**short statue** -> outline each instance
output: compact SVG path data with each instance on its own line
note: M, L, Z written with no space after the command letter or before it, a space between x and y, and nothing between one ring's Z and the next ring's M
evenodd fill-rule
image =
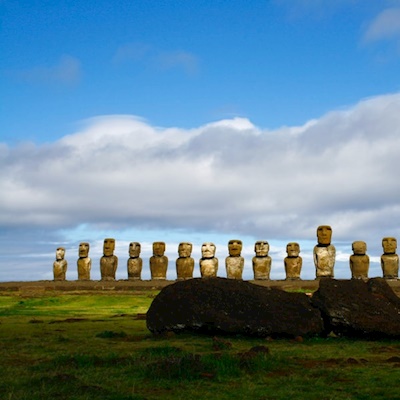
M322 225L317 228L317 232L318 244L314 248L314 262L316 269L316 279L325 278L334 278L334 268L336 252L335 247L331 243L332 230L330 226Z
M89 251L90 247L89 243L85 242L83 242L79 244L79 249L78 251L79 257L77 261L78 279L79 280L90 280L91 263L91 259L89 257Z
M60 247L56 249L56 259L53 264L53 270L54 280L66 280L67 262L64 258L65 256L65 249L64 247Z
M115 245L115 239L111 238L105 238L103 246L103 255L100 260L101 280L115 280L116 272L118 265L118 257L114 255Z
M179 244L178 249L178 253L179 257L176 261L176 265L177 279L180 280L190 279L193 278L193 274L195 261L191 256L192 248L192 244L184 242Z
M369 263L370 263L369 257L366 253L367 249L367 244L363 241L355 241L352 245L353 253L350 257L350 266L352 277L352 279L359 279L368 280Z
M202 257L199 262L200 268L201 278L207 278L216 277L218 269L218 258L215 257L216 248L215 243L207 242L202 245L201 249Z
M168 258L164 255L166 247L165 242L153 242L153 256L150 257L150 263L151 279L156 280L166 280L166 277L168 265Z
M269 251L269 243L266 241L256 241L254 248L256 255L252 258L252 262L254 277L255 280L270 280L270 273L272 260L270 256L268 255Z
M137 242L131 242L129 245L129 254L130 258L127 261L128 280L141 280L142 264L143 266L142 258L140 258L141 246L141 244Z
M226 271L228 279L242 279L242 275L244 267L244 259L241 255L242 247L242 241L237 239L228 241L228 246L229 256L225 258Z
M396 238L392 237L386 237L382 239L382 244L384 253L381 257L381 265L383 273L383 277L386 279L398 279L399 263L399 257L396 253L397 246L397 242Z
M300 251L300 247L298 243L291 242L286 245L287 256L284 260L284 263L286 275L286 280L300 280L300 277L302 265L302 259L299 255Z

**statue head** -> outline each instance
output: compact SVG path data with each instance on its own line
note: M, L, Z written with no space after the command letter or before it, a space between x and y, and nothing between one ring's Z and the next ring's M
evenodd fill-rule
M154 242L153 245L153 255L156 256L163 256L166 248L165 242Z
M352 248L354 255L365 255L367 250L367 246L365 242L363 241L356 241L352 243Z
M257 241L255 244L254 249L256 256L260 257L264 257L268 255L269 251L269 243L266 241Z
M287 244L286 249L288 256L289 257L298 257L300 252L300 247L298 243L294 242L291 242Z
M242 247L242 242L241 240L233 239L235 240L230 240L228 243L228 247L229 255L235 257L235 256L239 256L241 255Z
M178 251L179 257L186 258L191 256L192 249L192 245L191 243L183 242L181 243L180 243L178 247Z
M112 256L114 252L115 248L115 239L111 238L106 238L105 240L104 238L103 251L104 256Z
M59 261L64 259L65 253L65 248L63 247L58 247L56 250L56 260Z
M205 243L204 242L201 248L202 258L206 258L207 259L214 258L216 250L216 245L215 247L214 243L208 242Z
M129 255L131 258L135 258L139 257L141 250L141 244L137 242L131 242L129 245Z
M382 243L383 249L385 254L395 254L396 252L397 246L397 242L396 238L392 237L386 237L382 239Z
M317 234L318 244L320 245L327 246L331 244L332 230L332 228L330 226L326 225L322 225L317 228Z
M84 258L89 257L89 250L90 246L89 243L85 242L81 242L83 243L79 243L79 256L80 258Z

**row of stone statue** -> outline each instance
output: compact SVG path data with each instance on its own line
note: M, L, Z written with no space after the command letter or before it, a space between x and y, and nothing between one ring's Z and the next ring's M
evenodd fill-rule
M332 230L329 225L318 226L317 233L318 242L313 251L316 271L316 279L334 277L334 268L336 252L335 247L331 244ZM397 240L391 237L387 237L382 240L382 244L384 253L381 257L381 263L384 279L398 279L399 258L396 253L397 245ZM269 245L267 241L256 241L255 246L255 255L252 260L253 271L255 280L269 280L272 260L269 254ZM366 243L362 241L356 241L352 243L353 254L349 259L352 279L368 279L369 257L366 253L367 249ZM228 244L229 255L225 260L227 278L234 279L241 279L244 267L244 259L241 255L242 245L241 240L230 240ZM165 253L166 246L164 242L153 242L153 254L150 258L151 280L166 280L168 266L168 259ZM109 238L104 240L103 255L100 260L101 280L115 280L116 272L118 265L118 258L114 255L115 239ZM176 261L177 280L189 279L193 277L195 261L191 256L192 243L179 243L178 250L179 257ZM299 280L302 267L302 259L299 255L300 247L298 243L292 242L286 245L287 256L284 261L286 280ZM216 246L210 242L202 244L201 251L202 257L199 261L201 277L216 277L218 269L218 260L215 256ZM143 262L140 257L141 245L137 241L129 244L129 258L127 262L128 280L141 280ZM79 258L77 262L78 280L90 280L91 262L89 255L89 243L79 243ZM56 260L53 265L54 280L66 280L67 262L65 258L65 248L59 247L56 251Z

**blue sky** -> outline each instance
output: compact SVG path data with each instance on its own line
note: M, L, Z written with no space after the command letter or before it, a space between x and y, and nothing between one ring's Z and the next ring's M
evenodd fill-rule
M172 279L178 241L193 240L195 258L203 241L216 241L220 257L221 277L229 238L240 238L245 242L246 274L250 277L254 240L268 240L277 263L272 276L282 278L285 243L298 240L302 245L304 277L313 278L311 255L317 225L331 223L338 252L337 277L349 277L348 260L353 240L366 240L370 249L372 275L380 275L381 237L399 235L398 218L400 214L397 153L400 149L400 1L351 0L191 1L23 1L1 0L0 5L1 28L0 47L1 126L0 131L1 190L0 195L0 280L49 279L56 246L65 244L70 265L70 280L76 276L77 243L89 240L96 271L103 237L116 236L120 260L119 276L124 279L128 242L144 242L143 258L150 256L151 241L166 240Z

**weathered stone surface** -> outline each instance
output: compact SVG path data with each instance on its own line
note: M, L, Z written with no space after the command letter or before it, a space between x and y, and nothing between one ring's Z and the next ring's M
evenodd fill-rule
M290 293L277 289L267 288L239 280L220 278L195 278L190 280L178 282L163 289L154 300L147 313L147 327L153 333L189 331L198 331L210 334L240 334L263 337L269 336L278 337L291 337L313 335L323 332L323 322L319 310L313 307L308 297L301 293Z
M252 259L252 263L254 276L254 280L269 280L270 278L271 265L272 261L271 257L268 255L269 251L269 243L266 241L257 241L254 246L254 250L256 254Z
M383 278L374 278L366 282L359 280L350 280L342 281L327 279L321 279L319 288L314 294L312 298L312 303L321 310L324 320L327 333L332 331L337 335L372 339L390 337L400 338L400 300L395 294Z
M314 262L316 269L316 279L325 278L334 278L334 268L336 253L335 247L331 244L332 230L330 226L326 225L322 225L317 228L317 236L318 244L315 246L313 251L314 255Z

